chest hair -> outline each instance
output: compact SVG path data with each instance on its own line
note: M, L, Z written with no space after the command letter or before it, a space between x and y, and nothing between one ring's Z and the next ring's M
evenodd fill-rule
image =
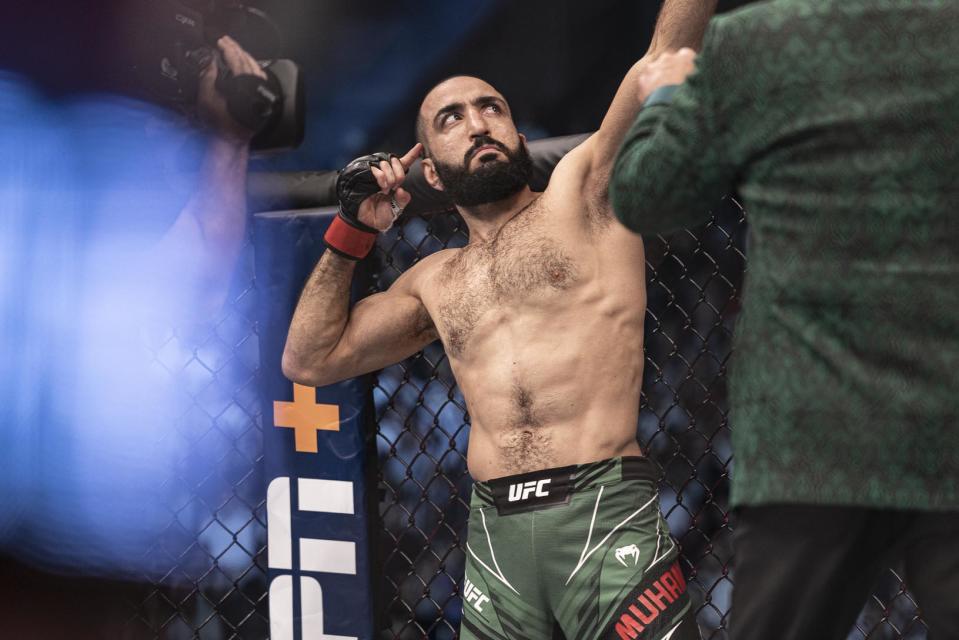
M461 355L481 316L486 312L499 306L522 304L525 297L546 292L560 292L571 287L577 278L577 266L572 258L559 242L545 235L545 210L535 204L508 222L497 235L487 242L471 244L459 251L444 265L439 277L443 293L438 310L447 350L454 358Z

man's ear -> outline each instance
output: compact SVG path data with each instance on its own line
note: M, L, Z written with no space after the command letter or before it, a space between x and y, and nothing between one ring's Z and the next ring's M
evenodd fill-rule
M522 133L518 133L519 138L523 145L526 146L527 142L526 136Z
M444 191L445 189L436 171L435 167L431 158L424 158L422 161L422 168L424 177L431 188L440 191Z

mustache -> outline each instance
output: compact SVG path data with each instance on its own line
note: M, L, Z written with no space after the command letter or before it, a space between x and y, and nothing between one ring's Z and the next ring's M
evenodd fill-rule
M494 146L500 150L509 157L511 156L510 151L506 145L488 136L478 136L474 142L473 146L466 152L464 160L468 163L480 148L484 146Z

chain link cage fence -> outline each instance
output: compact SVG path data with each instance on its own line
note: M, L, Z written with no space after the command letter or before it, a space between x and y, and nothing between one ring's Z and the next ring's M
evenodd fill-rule
M263 425L258 387L259 347L255 320L257 307L252 242L248 240L241 255L228 304L211 324L191 333L172 332L152 342L152 365L172 380L178 392L176 421L168 435L177 441L169 448L187 453L175 461L165 483L156 489L169 513L168 522L153 548L149 549L140 591L131 599L126 638L176 640L194 638L208 640L261 639L269 637L267 590L265 480L263 466Z
M265 494L262 413L256 389L259 357L255 314L257 299L252 263L252 243L247 245L229 304L217 321L198 335L168 334L154 348L154 364L181 389L180 416L170 436L186 443L189 454L178 461L162 493L168 502L169 523L150 555L151 570L142 576L142 587L131 604L125 637L133 639L268 639ZM745 265L745 215L734 200L726 200L704 227L646 240L648 298L645 380L637 437L647 452L661 467L661 509L682 548L682 559L704 639L725 639L733 580L728 478L733 469L725 376ZM374 379L375 424L371 430L378 455L379 530L372 532L379 640L448 639L457 638L462 606L460 594L471 482L465 465L470 420L441 345L437 341L412 358L383 370ZM372 291L384 290L409 266L435 250L466 245L466 227L454 213L406 220L379 239L372 261ZM889 571L866 606L848 640L920 640L927 636L915 603L898 575Z
M646 362L637 438L649 456L661 466L660 507L682 550L682 561L704 639L726 639L733 582L731 532L735 524L729 509L729 476L733 469L726 377L745 266L746 219L741 205L728 197L703 227L647 239L647 279ZM457 637L461 612L461 593L471 481L466 468L469 416L440 343L434 343L412 358L381 371L374 382L375 434L378 455L381 526L378 551L379 640L447 639ZM402 272L422 257L443 248L464 246L468 239L465 224L454 213L425 219L410 218L380 237L375 257L372 291L385 290ZM848 640L920 639L927 636L915 603L899 577L890 570L862 612Z

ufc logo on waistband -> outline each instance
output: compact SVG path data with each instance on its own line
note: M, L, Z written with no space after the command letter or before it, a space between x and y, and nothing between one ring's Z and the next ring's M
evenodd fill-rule
M552 480L548 478L537 481L531 481L509 485L508 502L515 502L528 499L532 493L536 497L545 497L549 496L549 492L546 487Z

